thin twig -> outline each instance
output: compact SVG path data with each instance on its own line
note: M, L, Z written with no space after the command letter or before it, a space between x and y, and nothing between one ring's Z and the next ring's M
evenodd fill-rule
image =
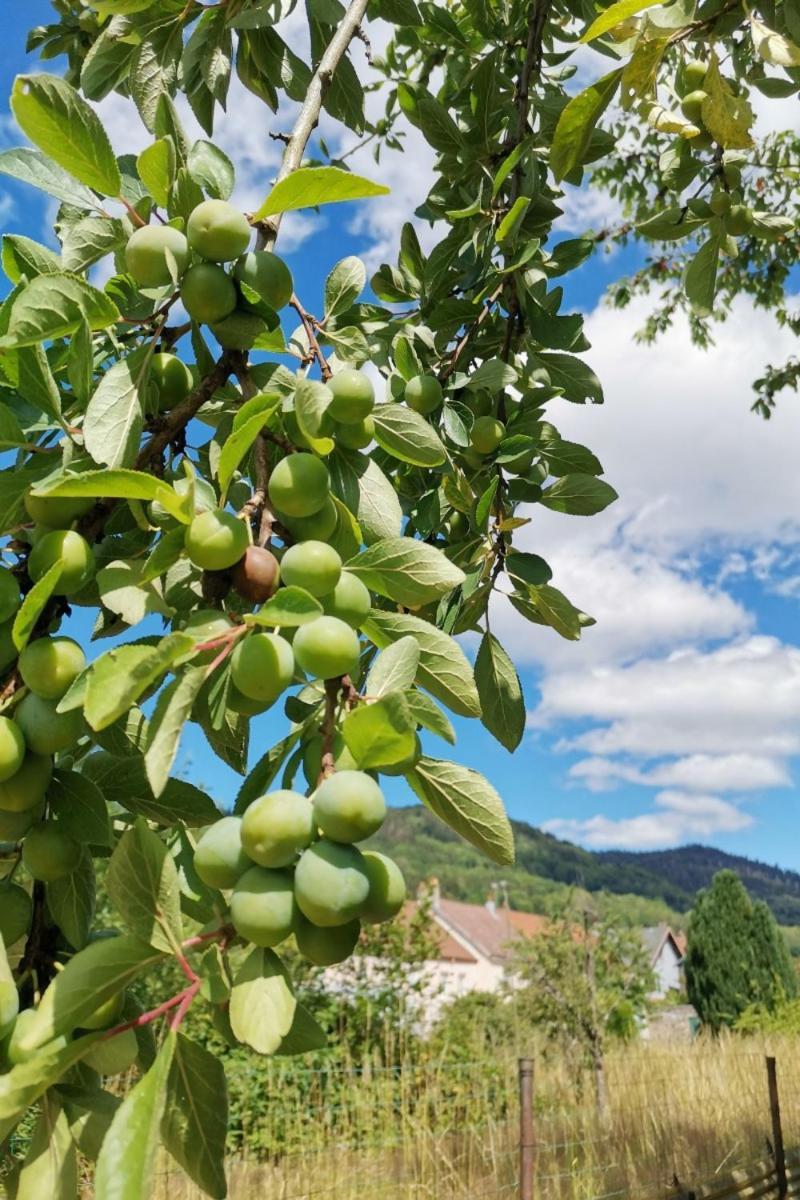
M340 677L325 680L325 707L321 730L322 740L322 748L319 777L317 781L318 785L335 770L334 749L335 721L337 704L342 682Z
M333 373L326 359L317 339L315 327L316 323L314 319L304 308L297 295L293 294L289 304L294 308L300 319L309 342L311 361L317 360L323 380L327 381L332 377Z

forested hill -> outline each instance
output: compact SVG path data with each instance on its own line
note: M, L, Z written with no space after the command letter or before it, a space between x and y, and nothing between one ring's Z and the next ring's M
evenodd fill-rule
M574 887L613 894L608 902L634 923L650 923L662 919L674 920L690 908L697 890L709 883L714 873L726 867L736 870L753 896L766 900L781 924L800 925L800 875L697 844L669 851L638 853L617 851L591 852L555 838L523 822L513 821L517 854L515 867L499 869L447 829L438 819L420 806L391 809L383 828L370 844L377 849L383 848L399 861L405 872L412 892L420 880L436 875L446 896L478 903L485 899L493 883L505 881L512 906L529 911L549 911ZM626 896L624 904L612 898Z

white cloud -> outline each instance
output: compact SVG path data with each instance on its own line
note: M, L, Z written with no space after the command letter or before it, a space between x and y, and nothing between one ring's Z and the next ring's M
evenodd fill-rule
M615 848L641 850L673 846L692 839L713 837L718 834L744 831L753 824L753 817L727 801L712 795L687 794L677 791L663 791L655 797L656 811L619 819L598 815L585 819L558 818L545 822L542 828L558 837L568 838L599 849Z
M646 770L629 762L599 757L582 759L569 769L568 777L595 792L613 790L620 782L653 787L677 787L688 791L747 792L758 789L787 786L791 784L791 777L784 763L778 760L752 754L732 753L716 755L695 754L660 763Z

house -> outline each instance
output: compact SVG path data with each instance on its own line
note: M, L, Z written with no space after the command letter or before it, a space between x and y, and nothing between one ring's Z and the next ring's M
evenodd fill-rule
M686 947L683 935L672 931L665 922L656 926L643 928L640 933L654 977L654 987L650 994L650 999L662 999L670 993L682 992L683 988L683 963Z

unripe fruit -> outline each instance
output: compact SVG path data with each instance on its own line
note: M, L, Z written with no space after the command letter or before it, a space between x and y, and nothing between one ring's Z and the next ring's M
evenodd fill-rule
M443 397L443 389L438 379L432 375L418 375L407 382L404 391L404 398L408 407L421 414L426 415L431 413L441 404Z
M323 742L321 735L317 735L309 740L304 746L302 763L304 775L309 786L313 788L318 784L322 764ZM358 769L358 765L344 742L342 734L336 730L332 746L335 769L340 770Z
M0 810L14 814L23 814L38 807L43 800L52 775L52 759L32 753L27 753L18 771L7 781L0 784Z
M723 165L723 176L729 188L734 189L740 188L742 183L742 169L740 165L733 163L727 163Z
M334 434L337 444L345 448L356 450L365 448L374 440L375 432L375 426L373 416L368 416L362 421L349 424L341 423L337 425Z
M752 228L754 219L752 210L748 206L741 204L735 204L731 208L725 222L726 232L732 236L740 236L749 232Z
M0 567L0 623L7 621L15 614L21 603L19 584L16 576L8 568Z
M328 470L320 459L309 453L292 453L279 462L272 471L268 487L270 501L276 509L290 517L306 517L320 510L328 497L330 484Z
M683 99L681 103L681 109L687 120L696 125L702 126L702 107L704 102L707 98L707 93L699 88L688 93Z
M294 656L292 646L285 638L276 633L261 631L247 635L236 647L232 655L231 678L235 686L245 697L263 704L271 704L292 682L294 675Z
M55 563L59 562L63 568L61 574L52 593L58 596L69 596L81 590L94 576L95 564L90 546L80 534L71 530L54 530L41 538L34 547L28 559L28 572L34 583L42 578Z
M153 354L150 363L150 383L156 390L156 411L163 412L169 410L185 399L194 386L193 376L187 365L175 354L161 352Z
M332 592L340 579L342 568L341 558L334 548L322 541L310 540L298 543L286 550L281 561L281 573L284 584L303 588L314 596L323 596Z
M231 682L227 696L227 707L233 712L243 716L252 717L266 712L274 701L266 702L251 699L242 693Z
M46 821L30 830L23 843L22 860L26 868L34 879L45 882L52 882L65 877L75 870L81 858L82 849L79 842L61 829L54 822Z
M248 857L262 867L275 868L285 867L294 863L298 856L311 842L315 832L313 808L310 799L297 792L282 789L261 796L247 808L242 821L242 844Z
M240 877L252 864L242 846L241 834L242 820L235 816L226 816L217 821L204 832L197 843L194 855L194 867L200 879L210 887L221 889L231 889Z
M221 321L235 310L237 299L236 289L232 280L221 267L208 263L199 263L189 269L183 279L181 286L181 299L186 310L192 319L201 323L211 323Z
M133 1029L127 1029L110 1038L98 1042L85 1054L83 1061L102 1076L118 1075L130 1069L135 1063L139 1053L137 1039Z
M378 784L365 772L355 770L337 771L325 779L312 795L314 819L324 835L334 841L347 844L361 841L376 833L385 819L386 807L384 796Z
M60 700L86 665L84 652L77 642L67 637L43 637L27 644L19 656L19 670L24 683L36 696L46 700Z
M338 618L357 630L368 617L371 610L371 597L368 589L361 579L344 569L338 582L332 592L324 597L323 606L326 614Z
M74 747L84 732L85 728L82 709L77 708L61 714L56 711L56 702L42 699L32 692L25 696L15 711L15 719L21 730L28 748L35 754L46 756Z
M24 759L26 746L22 730L16 722L4 716L0 716L0 783L10 779L20 768Z
M335 420L346 424L360 422L370 415L374 407L375 401L374 389L371 380L363 372L350 368L344 368L336 373L326 384L333 397L328 409L329 415Z
M475 417L493 415L494 409L494 401L492 395L486 391L480 391L478 392L469 394L468 399L469 407Z
M32 826L38 822L43 817L45 809L44 801L40 799L39 803L24 811L18 812L6 811L0 807L0 841L11 842L17 842L21 840Z
M32 913L32 902L27 890L15 884L0 884L0 936L3 945L7 948L11 946L29 931Z
M230 905L231 919L238 933L257 946L271 947L280 943L292 932L296 911L292 879L290 872L279 870L271 870L258 866L252 866L238 881L231 896Z
M731 198L729 193L721 191L712 195L709 205L711 212L717 216L725 216L731 211Z
M499 446L505 435L505 427L502 422L491 416L479 416L475 421L470 432L470 442L475 451L481 455L487 455L493 453Z
M188 263L189 251L186 237L182 232L169 226L146 225L139 228L132 234L125 247L125 258L127 270L141 288L156 288L173 283L168 254L172 257L178 276L182 275Z
M80 1028L88 1030L101 1030L110 1028L120 1019L124 1002L124 991L120 991L99 1005L89 1016L82 1019Z
M401 910L406 897L406 885L400 868L390 857L375 851L363 851L363 862L369 881L369 894L362 910L362 920L371 923L381 923L391 919Z
M277 590L280 578L280 566L276 557L265 547L249 545L243 556L235 565L232 576L233 586L241 597L253 603L264 604Z
M358 918L369 893L369 880L361 854L355 846L339 844L322 838L303 852L295 870L294 888L297 905L305 917L315 925L327 928L345 925Z
M243 350L250 349L260 335L266 331L267 326L263 318L254 313L237 309L222 320L211 324L211 330L215 338L223 348Z
M189 525L185 540L185 549L192 563L200 569L218 571L232 567L245 553L249 543L247 526L243 520L220 509L199 513Z
M714 215L713 200L711 203L703 197L693 197L688 202L687 207L689 212L696 217L705 218Z
M247 249L251 235L251 228L245 216L228 202L217 199L209 199L198 204L189 216L187 223L187 236L189 244L201 256L214 262L226 262L238 257Z
M19 1014L6 1046L6 1057L10 1065L15 1066L21 1064L40 1052L42 1044L31 1046L29 1042L28 1033L35 1022L37 1014L35 1009L24 1009ZM57 1050L67 1046L69 1039L67 1035L62 1035L47 1043L48 1050Z
M300 914L296 922L295 936L299 952L308 960L318 966L328 966L345 961L352 953L358 941L361 927L358 919L337 927L319 928Z
M707 72L707 64L698 60L692 60L685 64L682 74L684 86L689 93L702 88Z
M455 510L447 520L446 527L450 541L457 542L464 540L470 534L470 525L469 518L462 512Z
M298 629L293 642L293 647L296 661L304 672L315 678L326 679L356 673L359 664L360 650L358 636L352 628L336 617L322 616Z
M277 255L268 251L254 251L246 254L237 261L234 270L235 278L256 293L264 303L276 311L288 304L293 292L293 280L288 267Z
M338 511L330 494L318 511L306 517L283 517L283 521L295 541L313 540L325 542L335 530L338 520Z
M714 144L714 139L711 134L704 130L700 133L690 139L690 147L694 150L706 150L711 148Z

